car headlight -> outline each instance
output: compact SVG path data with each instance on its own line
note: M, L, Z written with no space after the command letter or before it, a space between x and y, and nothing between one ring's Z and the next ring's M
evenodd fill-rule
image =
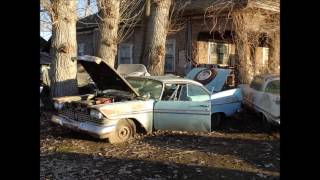
M92 109L91 111L90 109L90 116L97 119L102 119L103 118L103 114L100 112L96 110Z
M61 110L63 108L64 104L62 103L54 102L54 108L58 110Z

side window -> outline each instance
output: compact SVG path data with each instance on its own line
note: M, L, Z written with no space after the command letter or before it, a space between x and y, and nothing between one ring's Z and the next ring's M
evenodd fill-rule
M251 81L250 87L258 91L262 91L263 81L264 80L260 77L255 77L252 82Z
M280 94L280 80L276 80L269 82L266 87L265 90L265 92L275 94Z
M209 94L202 88L198 86L188 84L187 86L183 86L181 89L180 95L179 98L180 101L204 101L209 100Z
M118 64L132 64L133 58L132 54L133 44L127 43L121 43L120 45L119 43L118 56Z
M178 96L177 95L179 89L179 85L177 84L165 84L164 91L162 96L162 100L167 101L171 101L177 99Z
M188 97L187 92L187 87L185 84L183 87L182 85L179 96L179 101L191 101L191 98Z
M188 96L197 96L208 95L208 94L205 90L198 86L188 84L188 89L187 93L188 91Z

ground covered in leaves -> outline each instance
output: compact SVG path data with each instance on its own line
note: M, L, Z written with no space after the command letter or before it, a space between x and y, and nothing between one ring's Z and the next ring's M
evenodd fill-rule
M131 142L120 145L110 145L107 140L100 140L92 138L85 134L71 131L54 124L50 122L51 112L46 111L41 114L40 121L41 125L40 136L40 179L47 179L143 179L147 180L176 179L246 179L250 180L261 179L280 179L280 152L279 129L266 131L263 126L254 115L247 112L241 113L234 117L225 120L220 130L209 133L172 132L160 131L140 136Z

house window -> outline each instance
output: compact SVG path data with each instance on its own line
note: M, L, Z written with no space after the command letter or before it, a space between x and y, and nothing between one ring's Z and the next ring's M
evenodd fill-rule
M118 64L132 64L133 62L132 53L133 45L128 43L122 43L119 45L118 54Z
M175 66L175 41L172 39L166 41L166 46L165 63L165 72L174 72Z
M85 44L83 43L79 43L78 46L78 55L80 56L84 55Z
M208 54L209 52L208 59L208 64L217 64L217 43L211 42L209 42L209 47L208 47L209 49Z
M262 64L263 66L267 65L269 57L269 48L264 47L263 50L263 55Z
M209 42L208 49L208 63L211 64L229 64L228 60L231 53L232 48L231 50L232 45L230 44L221 43Z

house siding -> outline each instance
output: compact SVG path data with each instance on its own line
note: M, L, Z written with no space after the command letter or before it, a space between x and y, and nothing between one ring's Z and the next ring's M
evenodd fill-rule
M79 34L77 36L77 43L80 44L85 44L84 50L84 54L89 55L95 55L94 48L94 42L93 44L94 37L94 33L92 32L87 32L89 33L85 33Z
M185 13L185 18L190 21L191 38L192 48L192 55L194 62L207 64L209 57L209 42L216 42L228 44L232 50L231 54L235 63L237 56L233 54L236 52L234 45L227 41L214 39L212 28L214 25L212 19L209 18L205 20L203 14L206 9L204 6L209 6L216 0L191 0L191 3L186 10L191 13ZM186 55L188 54L187 47L191 45L187 41L187 36L188 26L186 22L182 30L174 34L170 34L167 36L167 40L174 40L175 44L174 61L175 61L174 72L169 72L178 75L185 75L185 69L184 67L187 62ZM97 27L88 27L85 32L81 32L80 27L77 36L78 43L85 43L85 48L84 53L90 55L96 55L99 41L99 32ZM141 26L137 25L134 30L131 36L122 42L132 44L132 63L136 64L141 63L141 59L143 50L143 41L144 31L142 31ZM223 14L217 21L216 27L222 27L224 31L232 32L232 19L227 19ZM258 47L256 54L257 64L260 65L260 60L263 56ZM247 5L249 1L245 0L239 0L239 8L242 8ZM115 67L118 67L118 57L115 58ZM200 38L200 33L206 34L205 38ZM254 29L254 27L250 27L250 29ZM223 62L226 63L227 60Z
M191 29L192 43L196 45L197 53L195 61L199 63L208 63L208 41L198 40L198 36L200 32L210 32L210 21L204 22L203 17L199 17L191 20ZM169 72L179 75L185 75L185 69L184 67L187 62L186 56L187 46L187 25L186 23L182 30L173 34L170 34L167 36L167 40L171 40L171 39L175 41L175 52L174 57L175 65L174 72ZM97 55L97 50L99 39L99 34L97 28L96 30L78 33L77 38L78 44L85 43L85 48L84 53L90 55ZM120 43L128 43L133 45L132 55L133 57L133 63L137 64L140 63L142 53L143 30L139 26L134 29L134 31L131 36L122 42ZM116 56L116 60L115 67L119 66L118 65L118 59Z

